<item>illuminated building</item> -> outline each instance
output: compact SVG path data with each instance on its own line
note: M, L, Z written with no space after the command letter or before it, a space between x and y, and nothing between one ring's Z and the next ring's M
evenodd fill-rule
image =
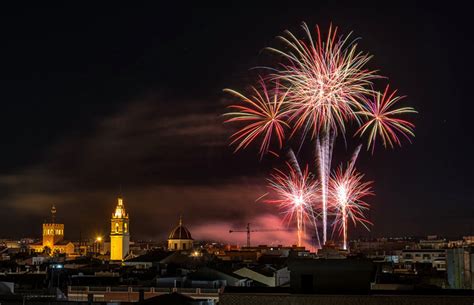
M193 240L189 231L182 223L182 219L180 216L179 224L170 232L168 240L168 250L178 251L185 250L191 250L193 247Z
M46 252L51 255L61 253L68 255L70 255L74 253L75 248L73 243L69 241L64 240L64 224L56 223L55 218L57 210L53 204L51 211L51 223L43 223L43 237L42 242L30 245L30 248L37 252Z
M440 271L446 271L446 249L405 249L401 251L399 259L400 263L404 264L407 268L411 266L412 268L417 263L428 263L432 264L432 267Z
M126 212L123 200L120 196L115 211L112 215L111 222L110 247L110 260L123 260L129 251L130 238L129 229L129 216Z

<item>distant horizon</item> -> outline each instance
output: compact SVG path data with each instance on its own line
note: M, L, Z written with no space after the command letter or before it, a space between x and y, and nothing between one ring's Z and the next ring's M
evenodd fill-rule
M435 235L437 236L437 239L444 239L447 241L452 241L461 240L466 237L474 236L474 234L463 234L455 236L440 235L434 234L406 236L388 236L366 237L360 237L352 239L349 239L349 242L362 241L373 241L379 239L386 239L391 240L395 239L402 240L429 240L428 237ZM234 246L239 246L246 247L245 242L245 236L242 240L241 244L231 243L223 240L199 239L194 239L194 243L216 243ZM140 243L162 243L166 246L167 239L139 239L137 240L133 238L133 235L131 235L130 241ZM0 240L19 241L25 239L40 239L43 237L37 237L26 236L22 237L0 237ZM280 245L286 247L290 246L294 246L294 244L257 244L251 245L251 247L264 246L278 246ZM97 236L92 237L87 239L83 238L82 241L94 241ZM68 239L65 234L65 239L74 242L78 242L82 239ZM107 241L108 236L110 235L107 234L103 235L97 235L103 237ZM328 240L331 242L335 242L336 244L341 241L335 240Z

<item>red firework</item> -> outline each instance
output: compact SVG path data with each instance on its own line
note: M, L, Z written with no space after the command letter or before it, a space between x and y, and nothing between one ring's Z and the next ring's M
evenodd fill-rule
M287 121L288 112L284 107L287 91L281 91L277 83L275 88L269 89L263 79L261 78L259 82L261 88L251 87L251 96L247 97L236 91L229 89L223 90L239 98L242 104L229 106L233 111L224 115L231 117L224 122L228 123L233 122L245 123L246 125L231 135L231 145L237 144L235 151L247 148L248 145L258 140L260 141L259 153L261 157L268 152L273 138L275 137L277 141L279 150L282 148L285 137L285 129L289 128Z
M346 36L338 36L338 29L331 26L325 40L318 25L316 28L316 35L315 39L304 22L302 26L306 34L306 40L297 39L291 32L286 31L284 36L279 37L283 42L285 49L281 50L273 48L268 48L287 60L272 77L278 80L289 89L288 102L291 113L290 119L294 124L294 132L302 129L306 133L310 131L313 138L322 132L339 131L345 134L345 122L358 119L356 111L362 109L362 105L372 93L371 85L373 79L378 78L376 71L370 70L365 67L371 57L367 54L357 51L357 43L349 40L350 34Z
M418 113L411 107L394 108L395 104L399 102L403 97L396 95L397 89L389 93L389 85L387 85L383 94L377 91L373 100L366 103L363 110L357 112L357 114L366 117L367 121L357 130L356 135L360 134L362 137L365 133L369 134L368 145L368 151L372 146L372 154L374 150L377 137L381 138L386 149L389 145L392 149L395 144L401 146L401 142L399 136L403 136L411 143L410 136L414 137L414 131L415 125L408 121L396 117L407 113Z
M313 220L314 215L313 210L313 206L317 198L318 190L318 182L312 178L307 167L302 171L294 165L287 163L288 173L283 172L282 170L276 169L269 180L269 188L275 192L278 199L269 199L265 200L266 203L277 204L283 211L286 220L290 222L294 219L296 219L298 231L298 245L301 246L304 233L306 220Z
M344 249L347 249L347 240L348 220L352 220L355 226L358 223L362 224L367 230L369 225L373 224L367 219L364 214L369 208L369 204L364 201L364 197L366 197L374 194L372 190L373 181L363 182L364 175L356 172L354 166L349 166L345 171L342 166L339 166L335 173L332 176L329 184L330 204L336 211L335 228L338 227L343 236L344 246L343 244Z

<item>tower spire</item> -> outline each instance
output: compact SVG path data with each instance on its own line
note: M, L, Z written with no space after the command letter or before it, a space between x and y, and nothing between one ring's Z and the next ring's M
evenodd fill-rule
M127 216L125 209L124 202L123 204L123 199L121 196L117 198L117 205L115 211L113 215L114 218L126 218Z
M180 214L179 222L179 226L182 226L182 214Z
M51 208L51 221L54 225L55 221L56 209L54 203Z

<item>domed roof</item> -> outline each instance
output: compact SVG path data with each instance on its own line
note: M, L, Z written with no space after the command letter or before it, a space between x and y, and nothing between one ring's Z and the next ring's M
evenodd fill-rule
M187 228L182 224L182 219L180 218L179 224L170 232L168 240L169 239L183 239L192 240L192 238L191 234Z

